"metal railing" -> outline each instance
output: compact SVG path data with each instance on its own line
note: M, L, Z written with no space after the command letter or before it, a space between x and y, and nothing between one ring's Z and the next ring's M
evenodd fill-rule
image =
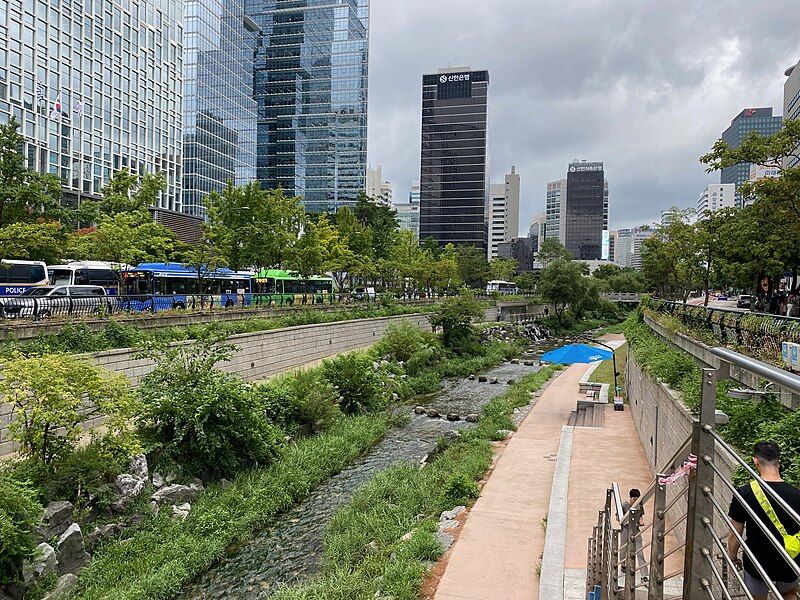
M648 306L653 310L671 315L678 319L688 328L709 334L719 343L731 346L744 348L761 358L774 359L781 355L781 343L785 341L800 343L800 318L768 314L698 306L675 302L651 300Z
M729 557L728 540L735 541L776 600L784 597L767 574L775 560L784 560L799 579L800 567L788 554L772 525L761 518L762 512L748 504L731 479L730 463L742 469L762 487L774 507L779 507L797 524L783 523L790 532L800 527L800 516L717 431L717 420L723 417L716 409L717 382L729 378L732 365L746 370L765 380L800 393L800 377L725 348L716 348L711 351L721 360L719 368L703 368L700 414L693 422L692 433L665 465L636 502L624 513L619 487L614 483L608 490L605 504L588 544L587 597L591 600L611 599L634 600L637 590L646 590L647 600L663 600L670 597L689 599L744 598L755 600L755 595L746 588L738 557ZM728 515L728 503L733 497L749 515L743 536ZM758 528L771 543L775 552L765 558L762 549L748 546L751 528ZM665 572L666 560L675 553L682 558L671 572ZM642 514L642 506L653 499L652 515ZM672 594L668 589L671 579L674 583ZM650 578L642 577L648 569Z

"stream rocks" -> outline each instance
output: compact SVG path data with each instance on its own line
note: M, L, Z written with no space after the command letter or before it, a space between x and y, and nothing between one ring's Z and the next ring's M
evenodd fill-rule
M461 420L461 416L456 413L448 413L446 417L447 420L452 422L459 421Z
M426 413L429 418L439 418L440 414L438 410L430 408L432 409L426 409Z
M426 413L426 408L422 406L419 405L414 408L414 413L418 415L421 415Z
M196 482L190 485L174 484L166 486L156 491L152 496L152 500L159 504L175 504L192 501L197 498L204 488L201 483Z
M47 543L42 542L36 547L32 558L26 559L23 563L23 579L26 584L30 584L42 577L56 572L57 568L57 560L56 553L53 547Z
M466 510L466 506L458 506L449 511L445 511L441 513L435 536L437 540L446 552L451 547L455 540L455 535L451 532L459 527L458 517Z
M56 549L58 561L58 571L60 575L68 573L77 573L90 562L91 556L86 552L80 526L74 522L61 536L58 541Z
M480 416L476 413L471 413L467 415L465 419L467 422L474 423L478 422Z
M57 501L51 503L45 508L41 518L41 522L37 529L40 539L44 540L48 540L53 537L61 535L72 523L73 504L68 501Z

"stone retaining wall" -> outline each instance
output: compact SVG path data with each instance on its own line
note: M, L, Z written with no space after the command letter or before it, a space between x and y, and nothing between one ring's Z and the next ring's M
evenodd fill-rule
M220 368L250 381L260 380L304 366L341 353L367 348L379 340L391 323L407 320L427 331L432 330L426 314L408 315L299 326L233 336L227 340L239 349L229 362L221 363ZM88 358L96 364L112 371L126 375L135 387L141 378L153 369L152 360L135 358L138 351L134 349L119 349L92 354ZM0 402L0 457L14 451L6 428L11 417L11 406ZM95 422L86 424L90 427L99 424Z
M629 346L625 382L629 401L629 405L641 443L653 474L664 467L691 434L693 421L693 417L680 399L680 395L665 384L645 371L635 360L632 351ZM721 472L729 479L735 469L735 463L726 455L717 451L714 460ZM727 506L732 495L719 479L715 479L715 497L723 499L723 506ZM668 520L682 517L686 512L686 500L677 502L668 515ZM667 487L667 505L684 487L682 481ZM681 525L674 530L679 542L683 543L685 536L685 528ZM715 525L718 532L724 531L724 524L720 520Z

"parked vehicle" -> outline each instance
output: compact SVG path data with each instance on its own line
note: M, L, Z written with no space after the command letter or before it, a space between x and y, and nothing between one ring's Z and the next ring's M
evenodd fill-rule
M54 286L65 285L91 285L104 287L109 295L115 295L119 293L120 280L119 267L115 269L111 263L96 261L75 261L60 265L47 265L49 284Z
M18 296L33 287L48 285L49 282L45 263L41 261L7 260L0 260L0 296Z
M371 287L364 288L354 288L351 295L354 300L359 300L374 301L376 297L376 293L375 288Z
M257 305L267 304L279 306L297 304L329 304L335 301L334 293L335 287L333 279L323 276L302 276L296 272L278 269L263 269L257 273L253 282L253 291L252 304Z
M720 301L726 301L730 298L729 297L728 295L724 293L720 293L717 297L717 300Z
M19 296L7 300L2 308L3 314L6 318L23 317L45 318L53 316L89 315L112 312L112 306L104 288L100 286L40 286L28 290Z
M750 308L751 304L751 294L739 294L737 301L737 308Z
M492 280L487 283L486 289L486 293L489 294L496 292L503 294L516 294L520 292L519 287L515 283L501 280Z

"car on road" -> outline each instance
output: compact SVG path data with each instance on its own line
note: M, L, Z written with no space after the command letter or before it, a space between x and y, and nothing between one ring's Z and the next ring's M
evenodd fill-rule
M372 287L368 287L364 288L354 288L352 291L352 298L355 300L359 300L374 301L376 297L376 290Z
M44 318L52 316L83 315L91 315L103 312L111 312L112 306L105 289L101 286L42 286L29 289L21 295L7 300L2 307L2 315L7 318L24 317Z
M739 294L737 301L737 308L750 308L751 304L751 294Z
M722 293L717 296L717 300L720 301L727 301L729 298L728 294Z

